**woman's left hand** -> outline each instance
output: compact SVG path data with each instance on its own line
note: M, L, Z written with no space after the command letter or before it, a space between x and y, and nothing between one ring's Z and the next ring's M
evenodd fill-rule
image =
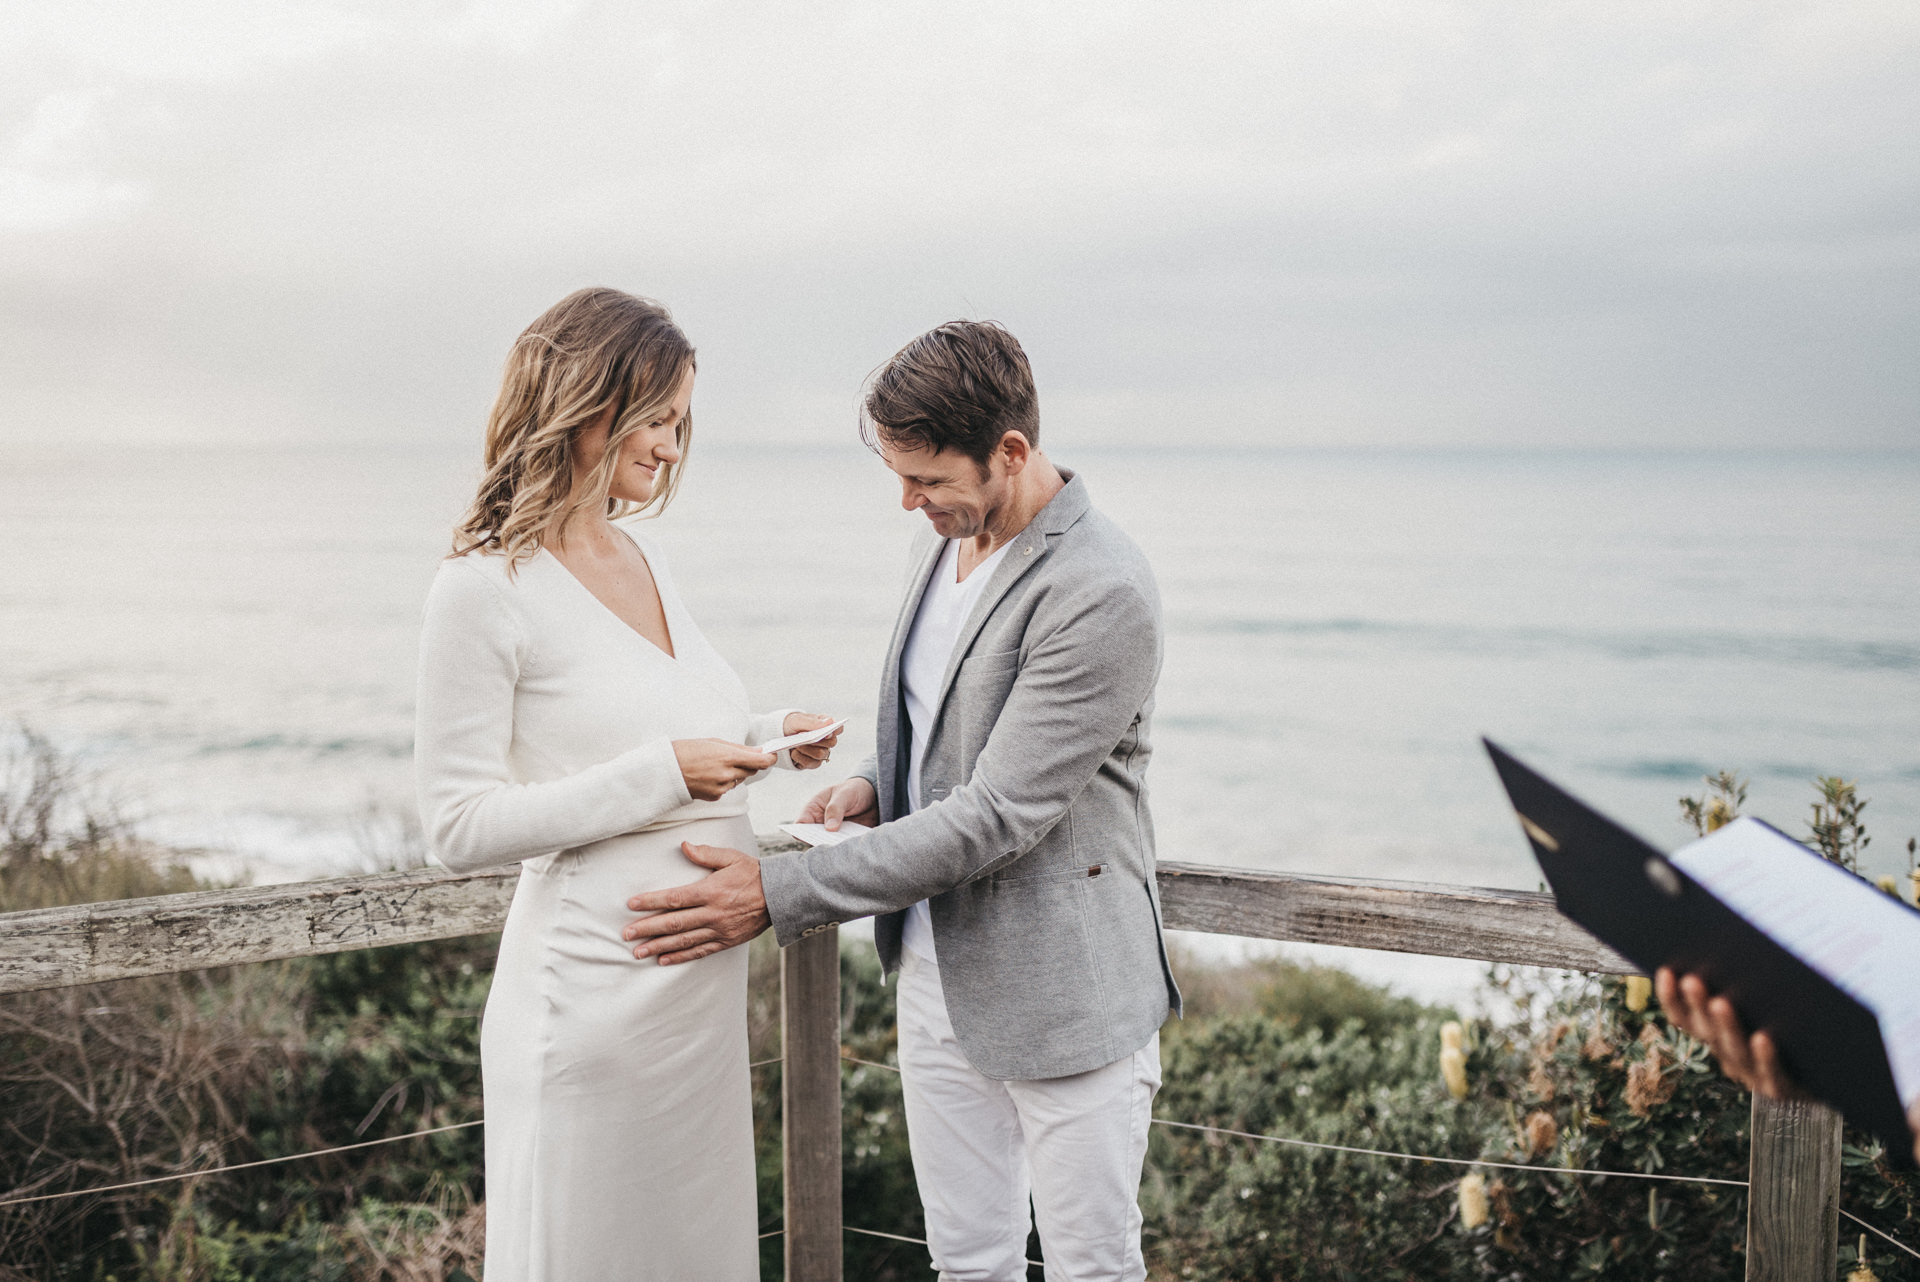
M842 732L837 733L814 744L799 746L788 750L795 769L803 770L815 769L826 763ZM783 727L783 735L799 734L831 725L836 718L824 715L797 712L787 715Z

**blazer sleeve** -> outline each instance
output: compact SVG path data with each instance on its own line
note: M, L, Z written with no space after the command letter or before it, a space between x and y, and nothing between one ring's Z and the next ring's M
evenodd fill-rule
M1141 584L1095 584L1069 597L1031 646L967 782L931 806L842 843L771 857L762 862L763 888L777 937L784 946L812 926L898 910L985 875L1029 852L1061 818L1112 753L1151 696L1161 662L1158 604Z
M461 560L443 564L428 596L422 634L416 705L415 766L420 818L432 852L448 868L469 871L562 850L638 830L692 801L670 740L664 736L553 782L514 783L508 767L515 687L528 650L524 633L497 586L483 571Z

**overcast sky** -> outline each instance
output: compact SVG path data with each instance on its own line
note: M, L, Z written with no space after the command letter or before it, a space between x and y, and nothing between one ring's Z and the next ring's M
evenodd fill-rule
M1055 439L1315 445L1920 447L1920 4L1882 3L1411 2L998 4L488 3L8 0L0 39L0 440L475 439L512 335L568 289L601 282L662 298L701 348L700 423L707 440L848 440L859 379L915 332L956 315L1000 318L1029 348Z

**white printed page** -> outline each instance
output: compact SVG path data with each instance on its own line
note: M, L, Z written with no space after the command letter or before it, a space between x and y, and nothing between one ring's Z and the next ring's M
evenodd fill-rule
M1901 1104L1910 1106L1920 1093L1920 917L1875 887L1761 823L1744 817L1672 854L1670 861L1734 910L1877 1015Z
M779 825L780 830L811 846L833 845L872 830L867 826L844 822L839 830L831 830L822 824L807 824L795 823Z

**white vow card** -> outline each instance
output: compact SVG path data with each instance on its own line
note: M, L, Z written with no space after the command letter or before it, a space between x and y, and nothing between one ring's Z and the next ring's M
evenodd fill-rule
M830 830L822 824L804 824L796 823L780 825L780 831L794 837L810 846L833 845L872 830L867 826L844 822L839 830Z
M803 746L824 740L844 728L847 723L845 718L821 728L775 739L755 746L755 751L772 754L795 747Z

